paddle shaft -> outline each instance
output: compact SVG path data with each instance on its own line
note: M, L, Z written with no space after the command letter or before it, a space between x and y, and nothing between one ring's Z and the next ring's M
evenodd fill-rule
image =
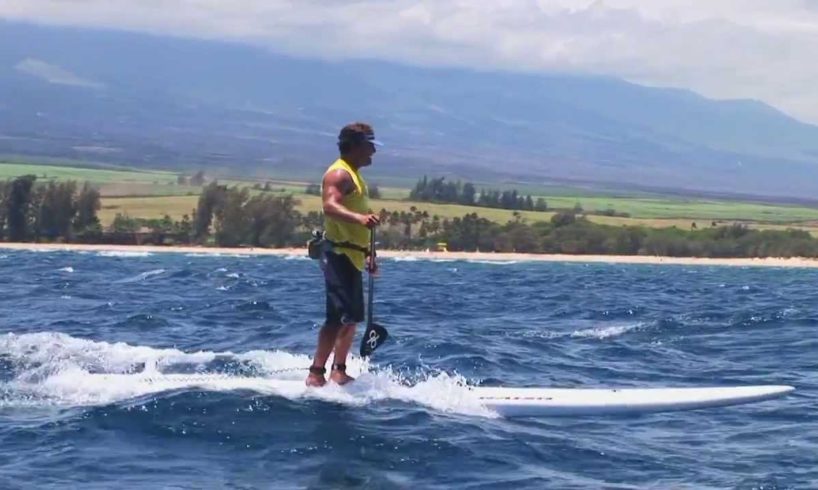
M361 358L370 356L379 345L386 341L389 335L386 329L381 325L374 323L374 274L372 270L376 263L375 243L376 235L375 229L372 228L370 238L370 270L368 280L367 326L361 341L360 350Z
M370 234L370 265L368 277L368 293L367 316L367 329L373 325L373 315L374 293L374 280L371 267L374 267L375 255L375 247L376 233L375 228L372 228Z

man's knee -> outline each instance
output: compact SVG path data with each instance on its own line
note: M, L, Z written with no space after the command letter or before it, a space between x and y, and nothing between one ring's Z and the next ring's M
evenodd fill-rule
M357 325L356 323L329 322L326 322L323 327L328 330L333 332L342 333L350 331L354 331Z
M343 324L338 332L337 337L345 339L353 337L355 333L356 324Z

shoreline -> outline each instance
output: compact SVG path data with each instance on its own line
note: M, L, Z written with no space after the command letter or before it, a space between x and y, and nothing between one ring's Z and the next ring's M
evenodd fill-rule
M379 257L396 259L445 261L450 260L472 260L492 262L553 262L622 264L734 266L818 268L818 259L808 258L713 258L618 255L585 255L539 254L481 252L444 252L384 250L378 252ZM179 253L208 255L287 256L306 256L306 248L284 248L280 249L258 248L230 248L187 246L111 245L40 243L12 243L0 242L0 250L35 251L109 252L140 253Z

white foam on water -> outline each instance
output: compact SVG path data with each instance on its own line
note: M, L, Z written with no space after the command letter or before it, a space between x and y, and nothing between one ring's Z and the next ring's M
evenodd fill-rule
M501 260L494 260L472 259L466 259L465 262L476 264L496 265L500 266L505 265L511 265L518 264L520 261L509 260L505 261Z
M303 383L311 359L308 355L277 351L258 350L242 353L204 351L189 353L174 349L160 349L143 346L87 340L56 332L18 334L10 333L0 337L0 355L13 365L15 376L12 381L0 383L0 407L60 406L66 407L107 405L170 391L202 390L213 391L247 391L284 397L294 400L309 398L356 406L360 406L387 400L397 400L420 405L444 412L491 417L497 417L495 413L483 407L469 389L464 377L445 374L429 375L413 385L406 384L402 377L388 369L380 369L357 357L348 359L348 372L358 378L353 384L343 387L331 384L319 389L307 388ZM225 356L251 365L259 376L253 377L214 373L170 375L174 365L182 363L204 367L209 362Z
M559 332L551 330L524 330L526 331L513 332L512 336L524 338L551 339L555 339L567 336L566 334Z
M100 251L95 255L103 257L147 257L153 254L149 252L139 251Z
M413 256L399 256L395 257L392 257L388 259L397 262L415 262L421 260L417 257Z
M314 260L307 256L297 255L287 255L283 258L286 260L309 261Z
M66 267L59 269L59 272L64 272L71 273L75 272L74 268L69 266L67 267Z
M637 329L642 328L643 324L638 323L636 324L614 325L610 326L598 327L577 330L571 333L571 337L580 338L587 338L604 339L621 336L626 333Z
M629 332L641 330L647 325L642 322L635 323L608 325L603 325L586 328L576 329L569 333L557 330L531 330L520 332L515 332L515 336L546 339L556 339L569 337L574 338L582 338L602 340L621 336Z
M115 281L115 283L130 283L142 281L151 277L159 275L164 273L165 269L160 268L144 272L132 277Z
M467 263L493 265L513 265L521 262L514 260L503 260L481 259L457 258L459 259L434 257L435 258L413 256L409 256L399 256L386 258L387 260L391 260L397 262L411 262L424 261L436 263L465 262Z
M787 317L800 313L800 310L796 308L792 307L788 307L784 309L783 309L781 313L781 316L786 318Z
M20 375L28 379L42 375L49 375L64 368L75 367L97 372L127 373L147 362L162 366L183 362L201 364L213 360L218 353L208 352L185 353L176 349L160 349L144 346L134 346L120 342L115 343L99 342L75 337L59 332L40 332L19 335L10 333L0 337L0 355L14 363L24 367Z

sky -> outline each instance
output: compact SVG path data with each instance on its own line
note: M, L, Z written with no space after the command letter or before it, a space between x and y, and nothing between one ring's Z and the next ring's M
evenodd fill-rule
M800 119L818 124L818 0L339 0L0 0L0 18L8 20L126 30L246 43L294 55L329 59L372 58L424 66L457 66L482 69L596 74L618 77L641 84L685 88L713 98L749 98L761 100Z

